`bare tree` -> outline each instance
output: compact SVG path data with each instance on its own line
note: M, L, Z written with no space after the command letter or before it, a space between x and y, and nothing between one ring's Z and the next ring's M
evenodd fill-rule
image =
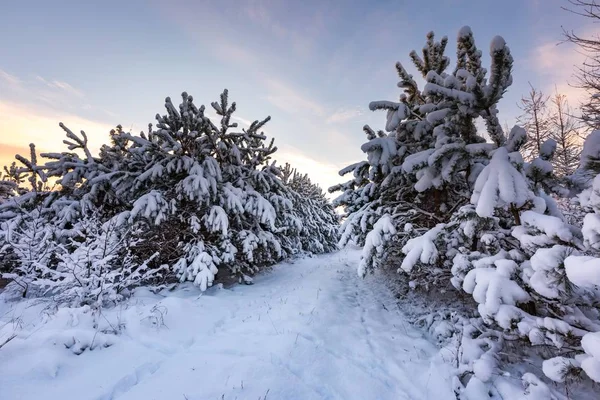
M596 33L587 36L583 36L574 32L573 30L567 30L563 28L565 40L578 46L581 52L586 55L586 59L582 65L577 67L576 72L577 82L575 86L582 88L588 93L589 97L581 106L582 115L581 119L592 129L600 129L600 34ZM596 0L567 0L571 5L571 7L563 7L563 9L596 22L600 22L600 3Z
M524 113L518 117L517 122L523 126L527 133L528 140L521 148L525 160L529 161L539 156L543 142L550 137L549 126L549 119L547 103L549 97L544 94L530 84L530 90L528 94L523 96L518 106Z
M580 138L578 132L578 120L574 117L566 96L557 92L551 99L552 109L549 120L549 137L557 142L557 147L553 160L554 170L557 176L561 177L571 175L575 170L579 164L581 149Z

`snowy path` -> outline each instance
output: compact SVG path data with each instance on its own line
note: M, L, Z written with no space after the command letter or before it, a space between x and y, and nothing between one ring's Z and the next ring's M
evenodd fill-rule
M65 328L85 337L82 321L75 325L58 317L41 327L33 325L17 338L0 350L0 397L10 399L117 399L121 400L274 399L430 399L435 400L454 399L445 366L431 360L437 350L403 319L390 294L371 280L360 280L354 271L359 252L352 250L276 266L273 272L259 277L254 286L236 286L228 290L212 289L200 297L191 287L165 298L141 292L128 307L106 313L107 320L125 327L112 346L76 355L62 345L66 339ZM34 306L22 311L24 320L39 312Z

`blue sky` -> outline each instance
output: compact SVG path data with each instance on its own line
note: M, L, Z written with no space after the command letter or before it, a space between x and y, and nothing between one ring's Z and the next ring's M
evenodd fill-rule
M591 30L583 19L560 9L567 0L536 0L328 1L191 1L39 1L10 2L0 15L0 164L5 164L32 141L42 150L62 150L63 133L57 125L60 120L74 130L86 130L94 149L105 141L109 129L117 124L139 131L153 121L155 113L163 113L164 97L171 96L175 101L183 90L193 95L197 103L207 104L217 99L223 88L230 89L230 98L237 102L239 122L272 117L265 131L276 139L281 161L290 161L325 187L338 181L337 169L363 158L360 148L365 139L361 127L367 122L374 128L383 128L384 113L371 113L366 106L373 100L397 100L399 93L394 65L397 60L409 66L408 52L422 48L427 31L450 37L447 54L454 60L456 34L462 25L470 25L486 62L490 39L498 34L504 37L515 58L514 83L500 105L500 119L512 125L519 109L515 105L528 88L528 81L550 94L555 84L577 104L579 93L568 85L574 66L583 58L567 45L555 46L561 39L561 26L583 32Z

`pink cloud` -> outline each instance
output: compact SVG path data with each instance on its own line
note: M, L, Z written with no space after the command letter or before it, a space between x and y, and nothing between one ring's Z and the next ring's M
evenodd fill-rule
M557 90L561 93L567 95L570 102L575 105L580 101L584 99L586 95L584 91L571 85L576 84L576 79L574 75L577 66L581 66L587 57L580 52L573 46L567 43L561 44L557 44L554 42L548 42L536 47L533 51L533 56L527 61L533 70L538 73L544 83L542 90L547 94L552 94Z

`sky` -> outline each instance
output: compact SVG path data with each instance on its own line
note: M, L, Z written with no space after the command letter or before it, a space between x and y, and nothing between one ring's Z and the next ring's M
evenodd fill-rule
M456 33L464 24L472 27L478 47L484 52L483 63L489 65L488 46L494 35L503 35L514 57L513 84L499 105L501 123L513 124L519 112L517 102L528 90L528 82L550 94L557 88L576 106L582 97L578 89L571 87L574 66L581 63L584 57L567 44L557 45L562 39L562 27L584 33L598 29L582 18L561 9L567 0L508 0L352 1L220 0L121 1L105 0L101 2L24 0L3 5L0 21L0 165L11 163L15 153L27 154L30 141L41 151L64 151L64 133L57 124L61 121L74 131L84 130L94 151L107 141L109 130L118 124L137 132L145 129L157 113L164 114L164 98L169 95L177 105L183 90L194 96L197 105L215 101L224 88L229 89L230 99L237 102L236 119L241 124L271 116L272 120L265 126L265 133L274 138L279 150L274 157L281 163L288 161L325 188L343 180L336 172L344 166L365 159L359 146L366 141L362 128L365 123L378 130L384 127L385 113L368 111L368 103L374 100L396 100L401 93L394 65L399 60L418 77L408 58L409 51L422 48L428 31L450 38L447 53L454 65Z

